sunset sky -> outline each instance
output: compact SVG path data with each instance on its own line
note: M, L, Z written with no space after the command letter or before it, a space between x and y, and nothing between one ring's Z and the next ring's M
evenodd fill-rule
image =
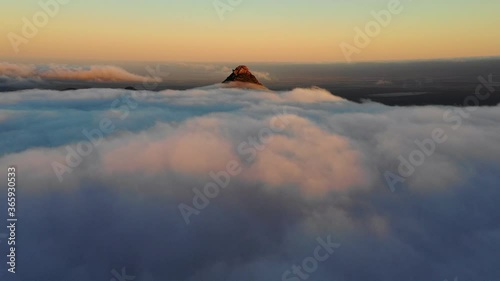
M221 16L214 7L214 0L174 0L170 1L136 0L69 0L44 26L40 27L37 34L20 45L17 54L11 44L8 35L14 33L22 37L23 17L33 22L33 15L42 10L37 0L0 0L2 12L0 19L0 57L11 60L42 58L48 60L79 59L149 61L181 61L218 62L237 61L270 62L334 62L346 60L339 46L343 42L353 44L355 26L362 28L372 19L371 12L386 9L389 1L383 0L309 0L279 0L275 1L253 0L243 0ZM500 55L500 16L500 1L452 0L433 1L429 0L410 1L400 1L404 11L394 16L392 20L368 46L352 57L353 61L419 59L494 56ZM229 0L220 0L220 3L229 3Z
M0 265L0 281L315 281L500 281L500 129L500 0L0 0L0 190Z

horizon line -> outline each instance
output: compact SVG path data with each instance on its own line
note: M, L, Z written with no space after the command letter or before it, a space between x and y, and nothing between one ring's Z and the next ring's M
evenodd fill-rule
M347 62L343 60L339 61L192 61L170 60L124 60L110 59L110 60L90 58L84 59L86 58L54 58L32 57L15 58L9 57L0 57L0 60L5 62L14 61L21 61L26 62L31 60L36 61L42 61L57 63L61 63L65 61L83 62L110 63L116 62L119 63L149 63L153 62L158 63L177 64L181 63L194 64L227 64L231 63L240 64L286 64L297 65L301 64L305 65L318 64L344 64L348 65L372 63L404 63L421 62L444 61L468 61L494 59L500 59L500 55L493 55L489 56L477 56L455 57L424 58L376 60L367 60Z

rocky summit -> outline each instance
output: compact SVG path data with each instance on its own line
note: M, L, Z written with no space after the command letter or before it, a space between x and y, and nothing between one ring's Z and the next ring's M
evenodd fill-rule
M250 83L258 85L263 86L257 79L250 71L247 66L243 65L239 65L241 66L236 67L233 71L222 83L238 82Z

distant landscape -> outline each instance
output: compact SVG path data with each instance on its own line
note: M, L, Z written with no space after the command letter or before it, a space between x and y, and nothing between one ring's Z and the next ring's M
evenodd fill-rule
M417 61L399 62L343 63L327 64L253 63L249 64L260 76L260 81L269 88L277 91L288 90L298 87L306 87L317 86L328 90L336 95L355 102L370 100L388 105L410 106L415 105L443 105L464 106L464 99L475 91L478 83L477 79L480 74L492 76L493 81L500 81L500 58L470 58L468 59ZM169 89L184 90L222 82L230 71L238 62L221 64L211 63L119 63L109 64L139 75L148 76L147 68L154 69L161 78L151 90L158 91ZM61 90L68 90L92 88L116 88L145 89L141 81L97 81L62 79L53 78L37 80L21 79L5 75L0 81L0 91L10 91L33 88ZM495 95L480 104L490 106L500 103L500 95Z

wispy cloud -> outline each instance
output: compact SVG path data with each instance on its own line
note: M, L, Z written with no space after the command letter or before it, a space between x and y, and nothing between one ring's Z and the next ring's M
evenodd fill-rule
M91 81L99 82L138 81L156 81L152 78L131 73L117 66L105 65L81 66L75 66L55 64L40 65L24 64L17 64L2 62L0 64L0 76L3 76L13 78L22 78L52 80L68 80Z

